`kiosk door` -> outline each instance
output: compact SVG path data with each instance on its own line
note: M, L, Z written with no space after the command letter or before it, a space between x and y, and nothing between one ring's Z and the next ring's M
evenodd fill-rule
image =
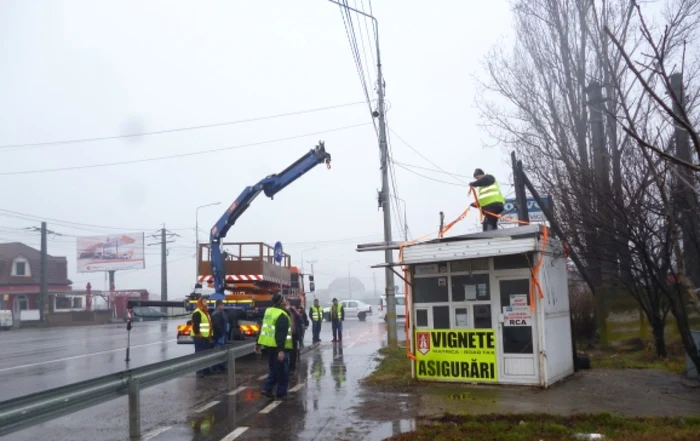
M497 298L500 304L499 319L499 336L498 341L501 357L499 361L499 377L502 381L516 383L536 383L539 376L538 350L535 315L530 311L529 300L530 278L498 277L498 284L499 294Z

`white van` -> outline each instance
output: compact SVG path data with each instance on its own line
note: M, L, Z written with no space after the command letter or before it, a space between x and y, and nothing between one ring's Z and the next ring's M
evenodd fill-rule
M6 310L0 310L0 329L6 329L4 330L12 329L13 325L13 318L12 311Z
M405 295L395 295L396 312L397 318L406 318L406 306ZM379 302L379 308L380 314L384 315L384 319L386 320L386 296L381 296Z

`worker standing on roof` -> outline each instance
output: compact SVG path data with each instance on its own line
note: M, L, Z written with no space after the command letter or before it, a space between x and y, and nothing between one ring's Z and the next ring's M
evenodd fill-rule
M319 299L314 299L313 305L310 307L309 315L311 319L312 327L312 343L316 344L321 342L320 336L321 327L323 320L323 311L319 303Z
M289 379L289 352L292 348L292 334L291 319L283 304L283 296L275 293L272 297L273 306L266 309L256 347L256 352L260 353L263 346L268 351L268 376L262 388L262 394L268 397L274 398L272 391L273 386L277 384L277 398L286 397Z
M485 174L481 168L476 168L473 175L476 180L468 184L472 187L477 187L477 202L471 204L471 206L480 208L484 216L483 227L483 231L496 230L498 225L498 215L504 210L505 199L495 178L489 174Z
M190 334L193 338L195 353L206 350L211 349L212 322L206 305L201 297L197 301L197 307L192 314L192 326L190 330ZM207 368L202 370L197 371L197 377L202 377L207 374L211 373L211 369Z

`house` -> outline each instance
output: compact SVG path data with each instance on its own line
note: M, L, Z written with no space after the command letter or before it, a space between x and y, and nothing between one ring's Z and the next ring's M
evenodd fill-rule
M41 251L24 244L17 242L0 244L0 309L18 311L22 321L39 320L40 267ZM50 310L66 308L64 297L59 294L70 292L72 283L68 278L66 257L49 256L47 256L46 269L49 295L48 302ZM72 309L78 306L71 303L68 308ZM72 298L70 302L76 302Z

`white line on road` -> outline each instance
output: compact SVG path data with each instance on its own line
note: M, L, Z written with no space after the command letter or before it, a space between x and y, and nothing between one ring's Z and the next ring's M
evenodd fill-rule
M236 389L228 393L229 396L231 396L235 395L244 390L248 387L245 386L241 386Z
M228 435L221 439L221 441L232 441L236 439L245 432L248 428L249 427L238 427L232 432L228 434Z
M347 349L354 347L357 343L356 342L354 343L349 344L346 348Z
M3 372L28 368L39 366L46 364L56 363L66 361L89 357L116 352L124 351L126 348L119 348L117 349L109 350L74 356L51 360L33 363L0 369L0 372ZM176 339L169 339L171 340L160 341L146 344L132 346L129 348L133 349L157 345L176 341Z
M282 401L281 400L278 400L274 401L264 408L258 413L262 414L266 414L270 412L282 403Z
M204 411L219 404L219 401L213 401L199 408L194 410L195 413L199 413Z
M169 430L170 430L171 426L165 426L163 427L159 427L152 430L144 434L142 438L142 441L148 441L153 438Z
M259 377L258 376L258 380L263 380L267 378L268 376L268 374L265 374L263 375Z
M302 388L303 386L304 388L305 383L301 382L303 383L300 383L290 389L289 388L289 392L296 392Z

